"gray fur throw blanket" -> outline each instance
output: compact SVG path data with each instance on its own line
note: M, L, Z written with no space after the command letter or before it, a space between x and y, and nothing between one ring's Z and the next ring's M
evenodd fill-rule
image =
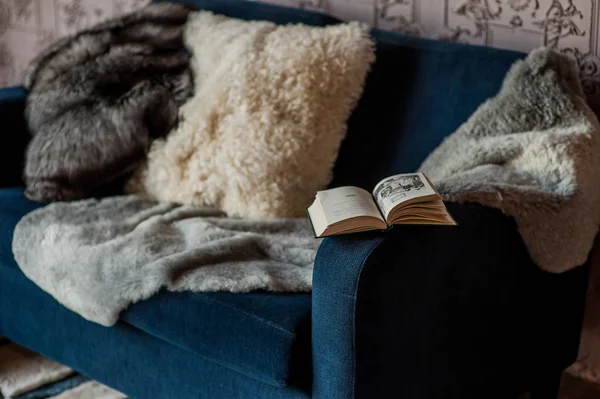
M189 8L178 4L157 3L131 14L99 24L95 27L59 41L42 52L29 66L24 81L27 91L25 116L32 138L27 151L24 178L27 198L44 202L79 199L121 191L119 183L145 158L152 139L166 135L177 122L178 108L193 92L192 78L189 68L189 54L183 43L183 29L189 13Z
M552 272L562 272L584 263L592 247L600 222L600 127L595 115L586 103L575 67L566 56L548 49L540 49L533 52L524 60L516 63L508 74L498 95L481 105L471 118L441 144L423 163L420 170L430 178L445 200L456 202L474 202L496 208L514 217L520 233L533 259L542 269Z
M227 218L213 209L152 202L133 196L115 196L100 200L92 199L68 203L57 202L36 210L22 218L14 231L13 250L17 262L26 276L68 308L89 320L107 326L115 324L121 311L131 304L149 297L164 287L172 291L221 291L244 292L260 289L275 291L311 291L313 263L320 241L315 239L307 219L275 219L262 221Z

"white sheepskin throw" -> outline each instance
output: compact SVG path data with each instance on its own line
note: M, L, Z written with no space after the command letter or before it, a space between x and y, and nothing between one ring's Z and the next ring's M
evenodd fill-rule
M533 259L541 268L551 272L562 272L584 263L592 247L600 222L600 128L597 118L587 104L573 63L567 56L549 49L540 49L531 53L525 60L517 62L509 72L498 95L482 104L470 119L444 141L423 163L420 170L429 177L446 201L475 202L497 208L514 217L520 233Z
M244 21L206 12L190 14L185 33L185 43L193 55L192 64L196 90L195 95L181 108L179 125L166 138L155 141L149 153L148 160L128 183L127 192L148 195L153 199L178 203L215 206L232 216L253 218L302 216L317 190L329 184L340 143L345 135L347 120L361 95L364 82L374 58L374 44L365 26L354 23L323 27L299 25L282 26L263 21Z
M69 202L57 202L36 210L24 216L15 227L12 248L16 262L27 277L62 304L87 319L106 326L114 325L118 320L119 314L130 305L154 295L163 288L172 291L210 292L217 291L244 292L260 290L283 292L311 290L313 265L320 242L314 238L312 229L306 218L271 219L262 221L223 217L223 213L211 208L153 202L134 196L114 196L99 200L93 199Z

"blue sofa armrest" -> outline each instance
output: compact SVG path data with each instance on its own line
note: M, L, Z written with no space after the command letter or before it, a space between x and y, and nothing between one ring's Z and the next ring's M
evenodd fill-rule
M458 222L458 227L396 226L389 232L366 233L326 238L318 251L313 278L312 340L313 344L313 393L316 398L354 398L401 397L406 399L449 398L517 398L519 393L534 390L558 376L576 357L582 320L589 268L585 265L559 275L543 272L532 262L517 230L513 219L496 210L473 204L449 204L449 210Z
M5 187L18 186L22 186L22 174L25 150L30 137L27 130L24 117L25 99L25 89L21 87L13 87L11 88L0 89L0 124L1 128L0 133L0 188Z

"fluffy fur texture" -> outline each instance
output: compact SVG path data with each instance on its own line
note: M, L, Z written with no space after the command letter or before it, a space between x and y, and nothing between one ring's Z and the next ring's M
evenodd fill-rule
M469 120L443 142L424 162L419 171L426 173L447 201L476 202L497 208L514 217L524 241L534 261L543 269L553 272L560 272L585 263L600 223L600 128L597 118L587 105L572 61L565 56L549 49L540 49L531 53L526 60L517 62L508 74L499 94L482 105Z
M152 138L164 136L177 121L178 106L192 94L193 88L188 53L183 44L183 27L189 13L186 7L173 4L154 4L133 14L103 23L91 29L60 41L43 52L32 62L26 75L24 84L28 91L25 114L28 125L33 137L27 151L24 176L27 198L43 201L69 200L101 194L109 184L132 172L144 158Z
M116 323L119 313L131 304L149 297L164 287L172 291L222 291L243 292L259 289L278 291L311 291L313 264L320 241L315 239L307 219L275 219L267 221L254 221L226 218L219 212L212 209L145 201L133 196L116 196L104 199L54 203L26 215L16 226L13 239L13 251L15 258L25 275L65 306L89 320L108 326Z
M215 206L225 211L228 215L253 218L301 216L314 197L314 193L328 184L339 146L346 132L346 122L362 92L363 83L374 58L373 43L366 28L358 24L347 24L321 28L298 25L279 26L269 22L257 21L248 22L204 12L191 14L185 32L185 42L193 56L192 65L196 86L195 95L181 109L179 126L165 139L153 142L147 163L130 182L128 190L133 193L145 193L158 200Z
M63 379L74 373L74 371L66 366L57 363L25 348L12 343L4 343L0 342L0 394L2 398L9 398L23 395L28 392Z

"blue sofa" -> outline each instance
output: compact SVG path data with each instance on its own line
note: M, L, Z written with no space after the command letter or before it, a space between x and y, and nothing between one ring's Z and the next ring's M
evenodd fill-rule
M23 215L42 205L23 199L20 177L28 135L23 116L25 91L20 87L0 90L0 334L73 368L136 399L303 398L342 399L355 398L452 399L515 398L530 390L533 398L554 398L561 371L576 359L588 274L587 264L559 276L543 272L532 263L512 219L495 210L472 204L448 204L459 228L398 226L388 233L365 233L325 239L317 256L312 294L163 292L126 310L116 326L107 328L89 322L65 308L23 276L11 253L12 229ZM507 51L413 38L374 29L377 57L358 108L354 112L335 168L333 185L357 185L370 189L381 178L394 173L413 171L435 146L469 117L479 104L497 92L510 65L524 54ZM333 24L338 20L321 14L240 0L189 0L193 6L244 19L264 19L280 23Z

